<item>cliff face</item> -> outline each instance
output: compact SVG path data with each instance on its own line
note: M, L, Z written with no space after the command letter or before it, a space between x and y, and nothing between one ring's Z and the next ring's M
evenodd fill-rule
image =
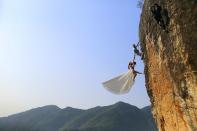
M159 130L162 131L197 131L197 42L197 0L145 0L143 9L141 17L140 28L140 36L141 46L144 53L145 72L146 82L146 86L148 94L151 100L152 106L152 111ZM156 3L159 4L162 8L168 10L169 22L167 29L169 31L163 31L162 29L153 17L149 8Z

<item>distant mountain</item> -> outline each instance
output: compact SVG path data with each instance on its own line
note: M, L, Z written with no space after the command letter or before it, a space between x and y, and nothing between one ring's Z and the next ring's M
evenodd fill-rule
M157 131L156 123L155 122L151 112L151 107L149 106L147 106L141 109L144 113L145 113L147 117L145 117L149 120L147 120L149 124L149 127L152 127L150 128L154 130L152 131Z
M53 105L36 108L31 110L13 115L6 117L0 118L0 131L156 131L156 127L150 110L150 107L146 107L142 109L136 107L122 102L119 102L113 105L101 107L97 107L90 109L86 110L76 109L69 107L62 109L58 107Z

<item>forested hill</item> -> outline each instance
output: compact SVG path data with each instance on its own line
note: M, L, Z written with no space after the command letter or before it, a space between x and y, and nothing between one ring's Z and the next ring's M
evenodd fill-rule
M52 105L37 108L3 118L0 118L0 131L156 131L155 123L154 122L150 111L150 107L146 107L142 109L136 107L122 102L118 102L118 103L108 106L101 107L97 107L86 110L76 109L69 107L62 109L56 106Z

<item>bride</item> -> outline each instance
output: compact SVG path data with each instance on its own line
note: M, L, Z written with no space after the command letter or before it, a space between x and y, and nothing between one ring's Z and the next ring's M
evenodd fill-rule
M135 81L135 79L138 73L139 74L143 74L139 72L134 69L136 64L137 63L133 60L134 61L130 61L128 65L128 71L125 73L114 78L103 83L102 83L105 88L109 91L115 94L124 94L129 92Z

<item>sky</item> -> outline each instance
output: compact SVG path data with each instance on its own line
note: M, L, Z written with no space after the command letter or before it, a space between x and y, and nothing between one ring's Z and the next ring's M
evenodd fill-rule
M139 41L138 32L139 22L141 10L137 6L137 0L55 0L0 0L0 116L5 116L37 107L48 105L56 105L62 108L69 106L76 108L87 109L92 107L109 105L121 101L137 106L140 108L150 104L145 88L144 75L138 75L135 84L129 93L124 95L116 95L112 94L102 87L101 83L127 71L127 65L133 56L131 45ZM137 70L143 72L143 63L138 57L137 62Z

